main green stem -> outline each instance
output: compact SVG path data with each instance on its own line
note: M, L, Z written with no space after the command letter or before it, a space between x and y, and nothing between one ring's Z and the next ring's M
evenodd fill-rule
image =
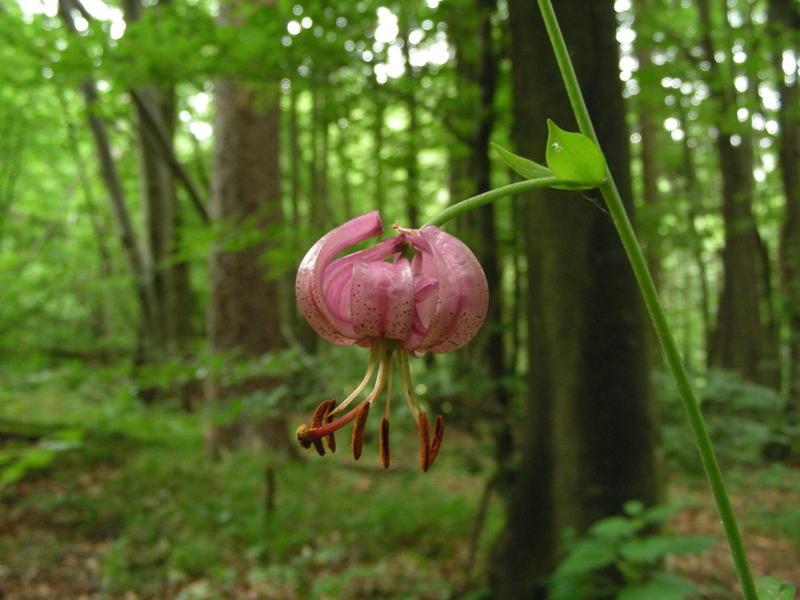
M722 475L700 408L669 325L652 278L608 166L605 181L599 188L606 203L631 264L652 320L668 366L676 382L717 507L744 596L748 600L758 600L755 583L750 569L739 530ZM576 118L581 132L599 145L585 102L550 0L537 0L546 25Z

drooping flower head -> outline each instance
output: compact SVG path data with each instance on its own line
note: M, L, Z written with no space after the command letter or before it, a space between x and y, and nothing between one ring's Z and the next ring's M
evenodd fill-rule
M345 249L384 232L379 214L374 211L348 221L322 237L307 253L299 268L296 281L297 301L305 317L314 330L330 342L341 345L360 345L373 349L364 380L338 408L335 400L323 401L313 417L311 427L304 425L297 430L298 441L305 447L314 446L320 454L325 454L321 441L324 437L332 451L336 448L332 433L355 418L352 448L355 459L360 456L365 422L371 405L385 387L390 397L393 368L391 359L395 355L405 397L420 430L422 468L426 471L436 457L443 435L443 417L437 417L431 442L427 417L420 408L410 380L409 355L420 356L428 352L441 353L456 350L473 338L485 320L488 304L488 287L484 273L474 254L458 239L434 226L426 226L418 230L394 226L398 235L382 240L373 247L336 258ZM343 411L363 390L370 381L376 364L378 372L374 389L359 405L334 422L334 415ZM381 426L380 444L382 462L386 468L389 462L388 426L389 400Z

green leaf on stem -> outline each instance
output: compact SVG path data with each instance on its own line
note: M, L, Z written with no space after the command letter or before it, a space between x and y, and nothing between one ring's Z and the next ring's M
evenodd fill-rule
M759 600L793 600L796 591L794 586L789 584L784 583L774 577L764 576L759 583L757 591Z
M503 160L510 168L523 177L529 180L540 179L554 177L554 174L546 167L525 158L519 156L503 148L495 143L491 143L492 146L498 153Z
M596 144L583 134L564 131L548 119L548 139L546 153L547 164L550 170L563 184L565 189L587 189L596 188L605 181L606 161L602 152Z

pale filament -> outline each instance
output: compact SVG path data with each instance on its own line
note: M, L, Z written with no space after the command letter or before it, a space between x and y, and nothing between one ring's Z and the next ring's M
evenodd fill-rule
M408 353L401 349L397 354L397 358L398 368L400 372L402 385L405 398L411 412L414 417L415 421L419 422L419 415L421 408L412 388L409 364L408 361Z
M383 354L379 366L375 385L372 391L364 402L373 403L375 399L381 392L387 380L387 377L390 376L392 369L391 352L387 352L385 349L385 344L383 344Z
M382 339L376 339L371 348L371 353L366 373L362 381L356 389L340 404L328 414L331 416L344 410L364 389L371 379L377 358L380 353L382 357L385 353L385 341ZM381 365L383 360L382 358ZM380 376L380 367L379 374Z

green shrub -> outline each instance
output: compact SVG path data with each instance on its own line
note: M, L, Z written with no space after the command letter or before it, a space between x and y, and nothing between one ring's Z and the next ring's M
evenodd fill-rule
M613 516L599 521L590 527L585 536L579 539L568 533L565 542L567 553L549 581L550 600L578 600L598 598L615 598L619 600L681 600L696 588L692 584L663 570L664 559L669 555L699 553L711 546L713 539L706 537L689 536L681 537L659 533L661 526L679 508L673 505L665 505L646 509L639 501L629 501L624 508L625 515Z

